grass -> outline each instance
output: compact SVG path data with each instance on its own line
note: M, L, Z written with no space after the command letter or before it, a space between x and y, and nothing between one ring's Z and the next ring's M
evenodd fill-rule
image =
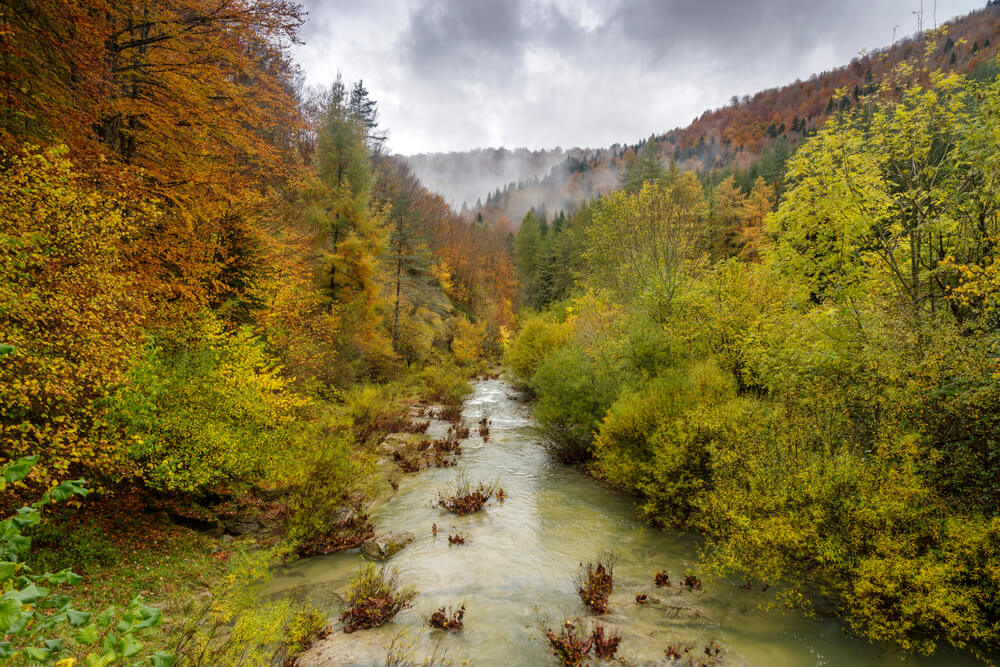
M54 571L67 567L83 577L82 583L64 589L72 597L77 608L96 611L112 606L120 608L137 596L162 610L164 623L147 634L148 642L158 649L169 650L183 629L186 609L194 598L204 595L224 573L230 552L217 540L193 530L175 525L159 516L146 513L139 497L126 492L114 497L107 496L86 502L76 511L66 508L46 513L43 522L33 533L31 566L38 571Z

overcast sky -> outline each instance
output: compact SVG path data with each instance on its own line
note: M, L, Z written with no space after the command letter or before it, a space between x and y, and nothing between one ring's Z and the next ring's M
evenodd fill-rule
M540 148L583 146L596 147L635 140L687 124L704 110L725 105L733 94L749 94L844 64L861 51L887 45L894 39L916 32L920 0L770 0L420 0L304 0L309 15L296 56L310 85L329 84L340 70L347 81L363 80L379 106L383 126L390 131L390 150L404 154L498 146ZM986 5L980 0L923 0L925 28Z

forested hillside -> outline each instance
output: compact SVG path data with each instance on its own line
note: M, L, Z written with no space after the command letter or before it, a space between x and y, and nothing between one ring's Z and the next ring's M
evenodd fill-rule
M460 401L465 379L497 348L511 320L513 274L502 230L461 220L439 196L427 192L404 164L387 156L375 104L363 86L332 79L323 90L303 90L288 51L305 17L297 4L285 1L128 3L63 0L39 3L4 3L0 19L0 285L0 466L4 518L23 508L0 526L0 662L90 656L85 664L131 663L158 648L175 654L152 657L153 663L233 664L264 651L291 651L284 638L326 622L285 602L260 607L244 587L264 574L276 547L287 556L341 548L370 529L362 520L337 523L336 511L361 512L370 493L371 439L404 418L408 396ZM248 526L264 520L275 529L261 545L222 550L178 525L215 526L227 510ZM140 592L167 605L168 623L145 649L135 638L154 631L161 617L132 596ZM49 565L85 575L80 612L63 593L76 574L44 574ZM198 592L190 585L212 589L206 606L181 612L164 599L189 606ZM40 504L66 500L51 520L28 508L41 495ZM234 623L241 640L220 643L208 630ZM129 605L92 623L86 605ZM185 626L202 613L215 621ZM217 579L227 562L234 573ZM42 552L28 553L31 538Z
M940 26L937 30L900 39L891 46L857 56L849 65L830 71L816 73L806 80L740 97L735 95L726 107L706 111L686 127L655 134L634 144L616 145L602 149L567 152L566 160L538 178L528 174L504 183L500 181L482 193L482 209L471 211L489 221L519 221L530 209L544 207L551 213L576 207L588 199L613 191L626 164L640 152L647 141L654 142L663 162L675 161L682 170L692 170L717 181L733 172L746 195L759 175L773 186L780 185L783 163L802 141L822 127L831 114L856 106L861 98L890 76L899 63L918 60L933 68L977 76L976 72L988 72L998 51L1000 30L1000 4L989 2L985 8Z
M1000 371L997 334L1000 219L1000 68L977 69L974 76L934 69L938 61L932 35L930 57L897 66L801 142L776 189L759 175L746 194L732 175L717 183L663 162L652 142L624 170L619 189L554 219L529 212L515 239L520 305L529 310L507 352L507 364L536 399L535 413L553 454L638 497L639 511L653 524L699 531L704 537L699 566L716 577L733 574L775 594L782 603L814 613L839 615L856 636L928 654L947 643L988 660L1000 649L1000 423Z

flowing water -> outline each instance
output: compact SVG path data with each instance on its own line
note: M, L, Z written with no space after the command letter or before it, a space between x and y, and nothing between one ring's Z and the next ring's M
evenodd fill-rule
M547 622L558 628L564 619L583 618L582 628L592 623L576 592L574 576L579 567L605 550L617 553L610 613L598 620L623 634L618 656L634 664L668 664L662 651L670 644L692 645L697 656L711 640L723 645L725 665L972 665L970 657L945 651L928 658L913 658L848 637L837 620L804 617L796 611L762 611L772 594L741 589L742 580L717 581L701 592L680 587L655 588L652 574L666 568L675 582L696 565L697 540L692 536L650 528L635 520L631 499L607 489L575 470L552 461L533 433L530 409L501 380L478 381L464 407L464 419L473 426L483 415L491 419L490 439L484 443L473 430L456 467L404 475L397 492L373 513L376 531L407 530L417 535L414 542L389 561L419 593L412 606L382 628L346 634L336 631L329 643L313 656L313 664L371 665L385 659L386 647L402 631L418 657L444 652L455 664L490 665L557 665L540 640L539 622ZM271 584L271 595L305 594L332 616L339 615L350 577L359 570L361 556L355 550L298 561L278 572ZM462 518L429 506L435 492L461 476L473 481L498 482L510 498ZM459 634L430 629L424 621L436 608L466 604L465 628ZM659 599L661 604L637 605L634 597L641 592ZM464 545L449 546L447 533L459 531L467 538ZM431 535L435 522L440 533Z

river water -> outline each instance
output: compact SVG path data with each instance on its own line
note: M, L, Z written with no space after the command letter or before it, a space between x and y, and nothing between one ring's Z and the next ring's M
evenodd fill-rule
M919 659L850 638L835 619L807 618L795 611L762 610L774 595L740 588L741 580L716 581L700 592L676 586L686 570L696 568L697 539L692 536L650 528L635 520L631 499L605 488L575 470L552 461L533 433L530 407L517 399L509 385L498 380L478 381L464 407L464 417L473 429L456 467L430 470L403 476L397 492L372 513L377 531L408 530L416 535L415 541L388 562L419 592L412 606L383 627L346 635L336 630L333 639L312 656L310 664L373 665L385 660L387 645L402 631L417 657L444 652L450 661L480 666L556 665L540 639L539 623L546 622L558 628L564 619L582 619L581 628L595 623L577 596L574 576L579 567L605 550L617 554L610 613L598 621L624 635L617 655L634 664L667 664L663 651L670 644L693 646L696 655L712 640L723 646L723 665L845 665L976 665L968 656L947 651ZM269 586L271 595L306 595L333 617L339 615L349 580L359 569L361 556L355 550L297 561L279 571ZM429 506L436 491L451 484L460 474L472 481L498 482L510 498L461 518ZM465 628L459 634L429 629L424 621L436 608L466 605ZM473 426L484 415L492 421L489 441L483 442ZM652 576L659 569L669 570L674 586L656 589ZM641 592L659 599L661 604L637 605L634 597ZM447 533L459 531L467 538L464 545L449 546Z

